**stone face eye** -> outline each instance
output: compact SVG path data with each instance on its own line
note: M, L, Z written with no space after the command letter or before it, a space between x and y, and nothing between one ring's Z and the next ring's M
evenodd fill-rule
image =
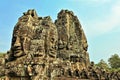
M12 42L15 42L16 41L16 37L15 36L12 38Z
M17 37L13 36L12 41L12 46L15 44Z

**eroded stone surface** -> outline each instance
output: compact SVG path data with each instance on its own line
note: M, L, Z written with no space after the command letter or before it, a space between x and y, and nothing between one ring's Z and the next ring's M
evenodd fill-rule
M89 64L89 57L87 51L88 46L86 37L83 30L82 31L82 27L77 17L77 16L74 15L73 12L66 10L61 10L60 14L59 12L58 14L58 18L55 22L58 32L58 57L64 59L71 58L71 61L79 62L83 64L84 65L86 65L83 67L87 67ZM65 55L64 56L64 57L61 56Z
M38 16L35 10L28 10L27 12L23 13L23 16L19 18L17 23L14 28L11 46L10 50L7 53L0 67L4 69L0 70L0 76L6 76L6 79L17 80L21 79L24 80L64 80L62 79L67 80L72 79L70 80L89 79L99 79L99 80L107 78L102 74L108 74L103 70L98 68L94 68L93 64L91 67L89 59L89 55L87 51L88 47L87 40L81 25L78 19L74 14L72 11L65 10L61 10L58 14L57 19L54 24L49 16L45 17L38 17ZM115 79L117 77L113 75L114 76L108 77L111 78ZM115 75L119 76L118 74Z

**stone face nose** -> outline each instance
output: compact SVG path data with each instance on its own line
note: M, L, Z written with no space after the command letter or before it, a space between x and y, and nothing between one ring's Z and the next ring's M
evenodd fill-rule
M14 38L13 47L13 48L18 49L22 46L21 45L20 38L18 37L17 36L15 40Z

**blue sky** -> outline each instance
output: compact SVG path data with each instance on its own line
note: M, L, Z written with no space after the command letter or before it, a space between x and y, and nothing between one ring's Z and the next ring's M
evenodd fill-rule
M22 13L27 11L29 9L34 9L36 10L38 15L43 17L46 16L52 16L50 17L54 20L53 21L57 18L57 13L62 9L68 9L73 11L75 15L77 15L81 23L86 34L89 46L89 50L88 51L90 56L90 60L93 61L97 62L96 63L101 59L107 60L112 54L117 53L120 57L120 36L119 38L120 30L120 0L2 0L0 3L0 52L5 52L10 49L12 34L13 29L19 17L22 16Z

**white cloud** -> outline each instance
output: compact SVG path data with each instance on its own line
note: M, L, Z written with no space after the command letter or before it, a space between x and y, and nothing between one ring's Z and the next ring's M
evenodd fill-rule
M112 12L115 14L120 15L120 1L118 1L112 8Z
M105 18L102 18L102 20L93 21L89 24L86 26L90 26L90 30L89 28L90 32L88 31L92 36L103 34L108 32L120 26L120 1L118 1L113 5L112 5L110 13L106 14L105 13Z
M81 2L94 3L104 3L112 1L110 0L72 0L70 1L77 2Z
M108 2L112 0L88 0L86 1L98 2Z

